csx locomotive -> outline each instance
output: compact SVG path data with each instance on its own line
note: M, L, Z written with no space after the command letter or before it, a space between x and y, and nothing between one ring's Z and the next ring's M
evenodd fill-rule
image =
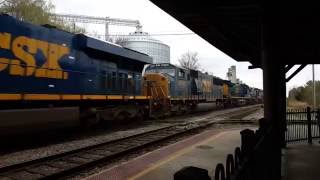
M38 26L25 22L20 21L3 13L0 18L0 134L32 130L36 127L65 127L69 125L94 123L101 120L107 120L137 118L158 114L164 114L172 112L187 111L198 103L203 102L215 102L219 105L238 104L240 100L252 103L257 101L260 96L250 97L232 97L230 93L231 83L198 71L184 69L168 64L150 64L152 58L145 54L81 34L74 34L61 30L49 25Z
M250 87L244 84L234 84L230 82L196 70L186 69L165 63L163 64L154 64L146 65L143 78L143 95L151 95L158 105L158 109L164 109L169 106L169 112L182 111L187 111L194 107L197 103L214 102L219 106L225 107L228 106L235 106L258 103L261 102L262 96L262 91L258 89ZM150 107L154 109L156 107Z

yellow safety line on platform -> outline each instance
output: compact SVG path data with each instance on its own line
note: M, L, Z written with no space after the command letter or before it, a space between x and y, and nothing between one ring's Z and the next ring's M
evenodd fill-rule
M141 177L146 174L155 169L177 158L189 152L195 148L195 147L200 145L201 144L207 143L221 136L227 132L222 132L208 139L206 139L191 146L183 149L174 153L167 158L163 160L160 160L160 162L153 165L152 165L139 173L133 176L128 178L128 180L134 180ZM144 156L147 155L146 153ZM150 153L152 153L151 151Z

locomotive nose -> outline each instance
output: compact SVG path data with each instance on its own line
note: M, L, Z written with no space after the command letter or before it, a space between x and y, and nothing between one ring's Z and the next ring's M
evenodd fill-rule
M148 74L145 74L143 84L143 89L142 94L145 96L151 96L153 100L154 99L164 99L168 98L169 94L169 82L167 78L164 75L156 73L152 73Z

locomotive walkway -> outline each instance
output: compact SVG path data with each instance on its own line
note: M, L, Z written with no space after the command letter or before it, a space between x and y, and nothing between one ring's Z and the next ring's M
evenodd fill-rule
M234 147L240 145L240 138L239 133L244 127L227 130L209 130L197 135L191 137L184 140L149 153L145 155L127 162L118 166L105 170L98 174L93 175L87 178L87 180L106 179L126 179L147 180L151 179L154 180L173 179L173 174L180 169L186 166L194 166L203 168L209 170L209 175L212 177L215 167L211 165L219 162L224 161L227 152L233 153Z

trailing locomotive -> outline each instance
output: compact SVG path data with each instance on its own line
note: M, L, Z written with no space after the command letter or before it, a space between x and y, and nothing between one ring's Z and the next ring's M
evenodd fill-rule
M57 29L51 26L36 26L16 19L7 15L0 15L0 135L9 133L33 131L35 127L46 129L42 127L65 127L69 125L97 123L97 121L130 119L134 118L139 119L146 116L161 115L177 112L189 111L199 103L206 102L216 102L218 106L239 105L240 99L248 103L253 103L258 97L241 97L231 95L232 83L198 71L180 68L170 64L150 64L152 58L145 54L81 34L74 34Z
M152 107L150 108L162 110L167 107L171 107L169 111L187 111L198 103L215 102L219 106L225 107L228 106L235 106L258 103L262 97L253 97L249 92L249 86L242 84L234 84L230 82L196 70L189 70L166 63L161 64L155 64L147 65L144 71L143 90L143 95L149 95L156 98L156 107Z

